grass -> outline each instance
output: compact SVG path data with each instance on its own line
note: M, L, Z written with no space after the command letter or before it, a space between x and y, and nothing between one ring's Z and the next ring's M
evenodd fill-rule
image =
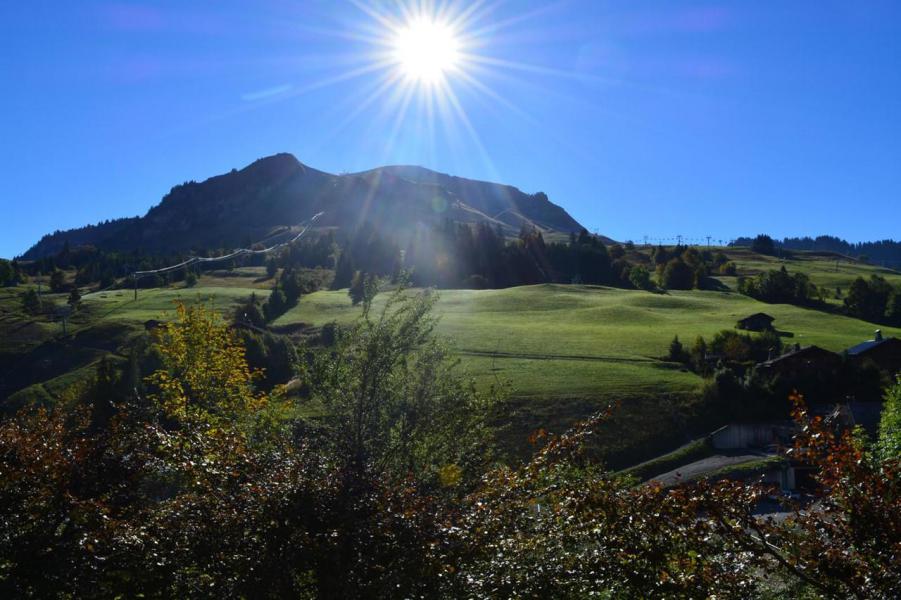
M790 273L801 272L807 274L813 283L827 291L831 302L835 304L841 304L841 299L834 299L835 288L841 288L843 297L854 280L858 277L868 278L872 275L882 276L892 285L901 287L901 272L874 265L869 265L837 255L825 253L794 252L784 262L781 258L757 254L742 248L727 249L728 255L736 264L740 275L751 276L768 270L779 269L784 265ZM736 277L719 277L722 281L734 289Z
M710 411L698 403L701 378L661 359L674 335L690 344L698 334L709 338L722 329L733 328L737 319L762 310L776 317L776 324L788 343L814 344L838 352L872 336L874 325L843 316L787 305L768 305L735 293L692 291L656 295L645 292L588 286L537 285L503 290L440 290L436 311L440 318L438 331L453 342L464 372L483 385L510 382L512 396L497 419L505 445L520 455L526 452L529 433L540 426L556 433L612 403L618 404L613 419L598 435L610 467L619 468L656 456L722 424L704 418ZM345 291L322 291L307 296L275 322L276 326L304 324L319 326L331 321L347 323L359 316L359 308L352 307ZM883 328L887 335L901 335L898 329ZM384 303L385 295L376 299L375 311Z
M523 448L530 432L539 426L558 432L610 403L619 402L613 421L600 436L612 466L633 464L685 443L721 423L704 423L705 407L698 405L701 378L661 359L675 334L688 346L700 334L708 339L720 330L732 328L738 319L762 310L774 316L786 343L814 344L836 352L870 338L878 326L836 314L787 305L767 305L730 291L688 291L659 294L594 286L537 285L501 290L441 290L436 310L440 319L439 332L451 341L460 360L461 376L473 377L481 386L509 382L512 396L497 414L496 423L512 446ZM122 352L148 319L171 319L176 301L204 302L225 313L254 293L263 299L272 283L260 267L205 274L195 287L140 290L136 301L131 290L113 290L84 296L81 310L71 319L69 335L62 339L60 325L45 317L33 318L21 313L19 295L25 288L0 290L0 376L15 360L44 353L58 357L42 346L54 338L73 350L60 350L82 358L72 363L72 370L83 371L102 354ZM349 323L360 315L343 291L321 291L306 296L273 324L277 327L301 324L320 326L331 321ZM785 263L789 271L804 270L817 285L846 288L857 275L882 274L893 283L901 286L901 273L843 261L836 272L834 259L800 253ZM745 275L781 266L779 259L757 255L741 248L727 251ZM41 386L27 393L44 400L58 394L67 380L65 370L52 369ZM46 295L46 299L63 305L66 295ZM886 335L901 336L901 330L882 327ZM376 298L376 311L386 299L386 293ZM662 460L682 460L678 453Z
M251 287L216 285L208 285L204 277L203 284L190 288L185 287L138 290L138 299L134 300L133 290L118 290L86 296L83 301L82 317L86 322L107 321L122 321L141 322L151 319L164 319L173 314L177 302L181 301L186 303L203 302L218 310L228 310L255 293L263 300L266 296L266 291Z
M722 329L733 328L737 319L762 310L776 317L776 327L792 336L787 341L817 345L838 352L872 336L875 326L855 319L788 305L768 305L734 293L690 291L657 295L646 292L587 286L539 285L501 290L441 290L436 309L440 317L439 332L452 340L461 358L462 365L480 381L489 382L496 378L512 380L516 397L566 398L583 397L614 399L630 396L695 390L700 383L700 378L660 359L675 334L688 344L699 334L709 338ZM276 326L302 323L320 326L330 321L349 322L359 315L343 291L322 291L309 295L275 322ZM888 335L901 335L900 330L883 328Z
M673 451L620 472L620 474L636 478L640 481L646 481L656 476L679 468L685 465L714 455L714 450L709 439L705 437L691 442Z
M769 456L755 460L727 466L712 473L706 476L712 479L747 479L761 475L772 469L786 465L788 461L783 456Z

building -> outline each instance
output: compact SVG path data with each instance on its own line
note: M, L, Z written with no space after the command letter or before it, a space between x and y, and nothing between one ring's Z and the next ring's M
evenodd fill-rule
M842 358L839 354L811 345L803 348L794 347L783 355L766 361L757 365L758 371L768 375L780 375L784 377L799 377L815 375L821 372L831 371L839 368L842 363Z
M774 329L772 324L775 320L775 318L765 313L756 313L738 321L737 324L737 328L739 329L751 331L764 331Z
M849 357L854 361L858 362L871 361L879 367L891 374L901 373L901 340L893 337L883 337L881 330L877 330L873 339L854 346L846 351Z
M759 450L773 450L780 447L791 447L793 438L797 431L796 425L790 421L781 421L777 422L751 423L736 423L724 426L709 434L712 447L717 451L755 448Z

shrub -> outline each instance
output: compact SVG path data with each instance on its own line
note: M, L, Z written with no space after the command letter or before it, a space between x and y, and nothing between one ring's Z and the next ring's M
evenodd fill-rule
M652 284L649 271L643 265L637 265L632 267L629 273L629 280L634 287L643 290L649 290L653 289L653 284Z

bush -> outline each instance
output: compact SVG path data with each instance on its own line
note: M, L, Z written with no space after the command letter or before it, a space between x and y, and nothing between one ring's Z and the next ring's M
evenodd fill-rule
M635 288L643 290L652 290L653 288L649 271L643 265L637 265L632 267L629 273L629 280Z
M886 393L879 428L879 437L877 447L879 458L884 461L901 460L901 376L899 376L892 387Z
M727 276L737 276L737 267L736 263L730 261L722 264L719 268L719 274Z

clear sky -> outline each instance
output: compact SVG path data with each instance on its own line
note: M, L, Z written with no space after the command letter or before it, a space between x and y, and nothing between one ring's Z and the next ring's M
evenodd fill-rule
M602 0L445 2L420 10L453 30L455 61L436 83L416 80L398 64L395 40L410 11L394 1L288 0L130 1L30 0L0 2L0 207L0 256L18 255L45 233L114 217L141 215L177 183L205 178L277 152L289 152L308 165L331 172L350 172L387 164L417 164L455 175L506 182L529 192L543 191L589 228L618 239L713 236L715 240L765 231L777 236L830 233L856 241L901 236L901 2L889 0L613 1Z

